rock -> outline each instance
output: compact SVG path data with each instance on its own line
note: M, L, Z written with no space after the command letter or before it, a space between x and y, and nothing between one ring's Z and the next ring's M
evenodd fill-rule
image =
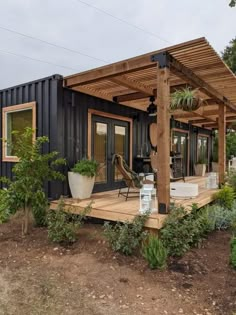
M130 307L127 305L120 305L120 308L124 309L128 309Z
M181 307L178 312L181 313L183 313L183 309Z
M104 299L105 295L106 294L103 294L99 296L100 299Z

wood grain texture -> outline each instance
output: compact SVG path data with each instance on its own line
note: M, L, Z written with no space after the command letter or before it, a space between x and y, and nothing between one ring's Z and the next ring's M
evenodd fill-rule
M158 111L157 120L157 132L156 136L157 138L157 167L158 179L157 192L159 208L161 204L167 210L162 210L168 212L170 200L170 167L169 163L170 151L170 114L169 110L170 98L170 86L169 84L170 70L168 67L160 69L158 65L157 70L157 86L159 87L157 95L157 113Z

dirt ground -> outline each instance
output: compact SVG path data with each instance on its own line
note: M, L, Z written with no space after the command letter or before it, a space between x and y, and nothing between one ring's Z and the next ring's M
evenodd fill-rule
M48 242L46 228L33 228L30 235L25 238L21 238L21 226L19 218L0 226L0 315L37 315L77 314L92 315L114 315L153 314L158 315L173 314L232 315L236 309L236 272L229 267L229 246L230 234L226 232L214 232L204 242L202 248L191 250L183 259L170 261L168 269L162 272L149 270L146 263L141 256L125 257L110 250L102 235L102 226L98 224L86 223L80 232L80 238L78 242L69 247L62 247Z

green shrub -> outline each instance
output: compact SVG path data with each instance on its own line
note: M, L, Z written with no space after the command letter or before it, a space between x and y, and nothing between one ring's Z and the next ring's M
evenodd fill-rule
M192 226L188 225L186 220L187 214L186 210L182 207L177 208L173 208L168 216L165 221L163 227L160 231L161 239L164 245L168 250L169 254L172 256L181 256L190 249L190 242Z
M97 161L93 160L84 159L77 162L72 169L72 172L78 173L84 176L93 177L97 174L98 168L99 165Z
M215 218L215 229L220 230L226 230L232 227L233 227L236 222L236 202L234 202L231 209L227 209L219 205L214 205L209 208L211 208Z
M74 214L65 211L64 201L62 199L59 204L57 209L49 211L47 216L48 232L48 237L50 241L58 243L74 243L77 239L77 233L82 224L82 221L89 212L91 208L91 205L88 205L81 214Z
M144 239L146 237L147 233L143 231L144 225L147 219L148 219L149 213L147 213L142 215L136 216L133 221L134 222L116 223L114 226L107 222L104 225L104 234L113 250L120 252L125 255L130 255L139 247L141 243Z
M229 185L233 188L234 192L236 192L236 171L234 170L230 170L229 175L228 173L227 181Z
M235 196L235 193L233 188L225 185L214 195L214 200L220 205L226 208L230 209L232 208Z
M9 219L11 212L9 206L9 199L7 190L3 189L1 189L0 192L0 224L4 223L5 222Z
M231 246L230 262L234 269L235 268L236 270L236 237L234 236L231 241L230 248Z
M207 234L214 229L215 223L215 218L212 214L210 209L206 208L197 211L197 205L192 205L192 211L188 212L182 207L174 207L171 211L164 223L163 227L160 231L161 239L165 247L167 248L169 255L181 257L193 246L197 246Z
M144 257L147 261L151 269L162 269L166 268L167 262L168 253L166 248L163 246L162 241L158 237L153 235L149 235L147 241L143 243L142 252L142 253Z

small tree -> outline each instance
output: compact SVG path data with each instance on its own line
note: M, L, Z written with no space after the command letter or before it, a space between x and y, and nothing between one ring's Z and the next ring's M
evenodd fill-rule
M235 74L236 74L236 36L235 38L231 40L229 44L224 50L221 54L224 61Z
M43 188L45 181L60 180L64 180L64 176L57 169L58 166L67 164L65 160L66 159L58 158L58 152L53 152L45 154L42 153L42 148L43 144L49 142L49 138L44 136L36 138L36 140L32 141L34 132L34 130L30 128L26 128L23 134L16 132L13 133L17 135L15 145L10 144L14 149L14 154L19 158L19 162L15 164L12 170L13 174L13 179L12 181L6 178L1 179L8 187L7 193L9 198L7 198L8 202L7 208L13 212L23 208L24 216L22 227L22 235L28 234L29 222L29 216L30 212L37 213L37 209L46 207L47 203L47 199Z

